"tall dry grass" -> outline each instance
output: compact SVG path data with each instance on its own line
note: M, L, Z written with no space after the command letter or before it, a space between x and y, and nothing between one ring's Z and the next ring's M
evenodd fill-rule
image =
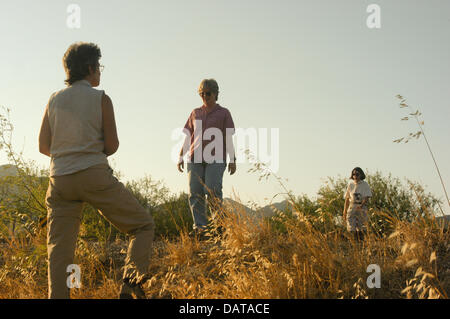
M316 227L318 222L298 212L291 217L285 216L280 212L274 220L256 219L248 215L225 209L214 221L210 232L211 236L204 240L193 238L183 231L177 239L165 239L155 243L150 269L151 279L144 285L148 298L447 298L450 285L450 233L432 218L420 218L410 223L392 219L395 232L389 236L380 237L370 231L363 242L358 242L338 225L328 225L325 232ZM47 298L46 260L37 260L33 268L21 267L30 264L24 260L33 257L33 249L45 249L45 234L41 233L31 242L11 242L3 244L0 265L0 298ZM82 289L72 289L72 298L116 298L118 294L121 268L125 254L126 243L120 240L105 247L79 239L76 258L82 269ZM381 288L368 288L366 281L368 276L367 267L371 264L378 264L381 270ZM283 223L284 231L275 226Z
M153 263L154 275L148 285L148 293L154 297L184 298L446 298L450 284L450 251L449 232L432 220L423 219L410 223L394 220L396 232L391 236L383 239L370 232L363 242L358 242L337 226L326 233L318 231L308 219L300 214L295 218L282 219L287 232L274 231L271 223L262 220L258 222L230 211L217 224L225 229L221 237L215 236L206 241L192 240L184 235L176 242L165 242L165 253ZM366 282L369 275L366 271L369 264L378 264L381 270L381 288L368 288Z

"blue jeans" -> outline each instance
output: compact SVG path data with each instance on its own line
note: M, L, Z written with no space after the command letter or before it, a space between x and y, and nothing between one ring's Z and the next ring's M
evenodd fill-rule
M221 203L223 198L222 185L223 175L226 167L226 163L187 163L187 168L189 184L189 204L194 222L193 229L204 229L208 223L206 194L208 197L208 201Z

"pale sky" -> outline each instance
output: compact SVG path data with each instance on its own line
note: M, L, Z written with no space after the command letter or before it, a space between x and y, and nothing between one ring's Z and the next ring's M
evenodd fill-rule
M395 144L393 140L418 130L417 124L399 120L408 113L398 107L397 93L406 97L409 104L420 109L426 133L446 184L450 189L449 107L450 89L450 1L375 0L279 1L234 0L186 1L2 1L0 5L0 105L11 108L15 148L43 167L48 167L49 159L38 152L38 133L45 106L52 93L65 87L62 57L69 45L77 41L94 42L100 46L104 68L99 88L111 97L115 108L120 144L118 152L110 158L114 168L122 172L124 180L137 179L147 174L163 182L175 193L188 190L187 175L179 173L170 155L177 142L171 139L172 131L183 126L192 109L202 104L196 89L203 78L216 78L220 88L219 103L230 110L237 128L279 129L279 176L289 179L285 185L297 195L306 194L313 198L327 176L347 176L356 165L368 172L377 171L420 182L440 199L445 197L431 157L422 138L406 144ZM282 190L275 181L259 182L256 174L247 172L249 164L239 164L235 175L224 176L224 196L231 197L234 189L244 203L250 200L263 204ZM67 26L67 8L72 2L80 7L81 27L72 29ZM366 21L370 14L366 10L371 3L380 7L381 28L368 29ZM6 156L1 153L0 164L6 164Z

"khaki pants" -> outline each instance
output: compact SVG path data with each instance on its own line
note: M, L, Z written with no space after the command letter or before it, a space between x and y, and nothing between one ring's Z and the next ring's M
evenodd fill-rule
M154 233L154 221L150 214L146 211L126 188L112 174L111 168L103 163L69 175L51 177L46 197L46 203L48 211L48 225L47 233L49 298L69 298L69 290L67 284L67 279L70 274L66 272L68 265L73 264L74 255L81 218L81 214L83 202L89 203L94 207L109 221L117 228L130 236L130 241L125 262L123 278L138 282L146 276Z

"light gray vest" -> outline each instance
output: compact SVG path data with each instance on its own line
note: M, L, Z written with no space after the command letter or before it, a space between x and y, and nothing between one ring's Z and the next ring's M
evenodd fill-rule
M75 82L70 86L55 93L50 97L48 109L48 114L51 132L51 145L50 152L51 156L50 171L50 176L57 176L71 174L98 164L108 164L107 158L104 152L104 140L102 126L102 109L101 105L103 90L94 89L87 80L81 80Z

